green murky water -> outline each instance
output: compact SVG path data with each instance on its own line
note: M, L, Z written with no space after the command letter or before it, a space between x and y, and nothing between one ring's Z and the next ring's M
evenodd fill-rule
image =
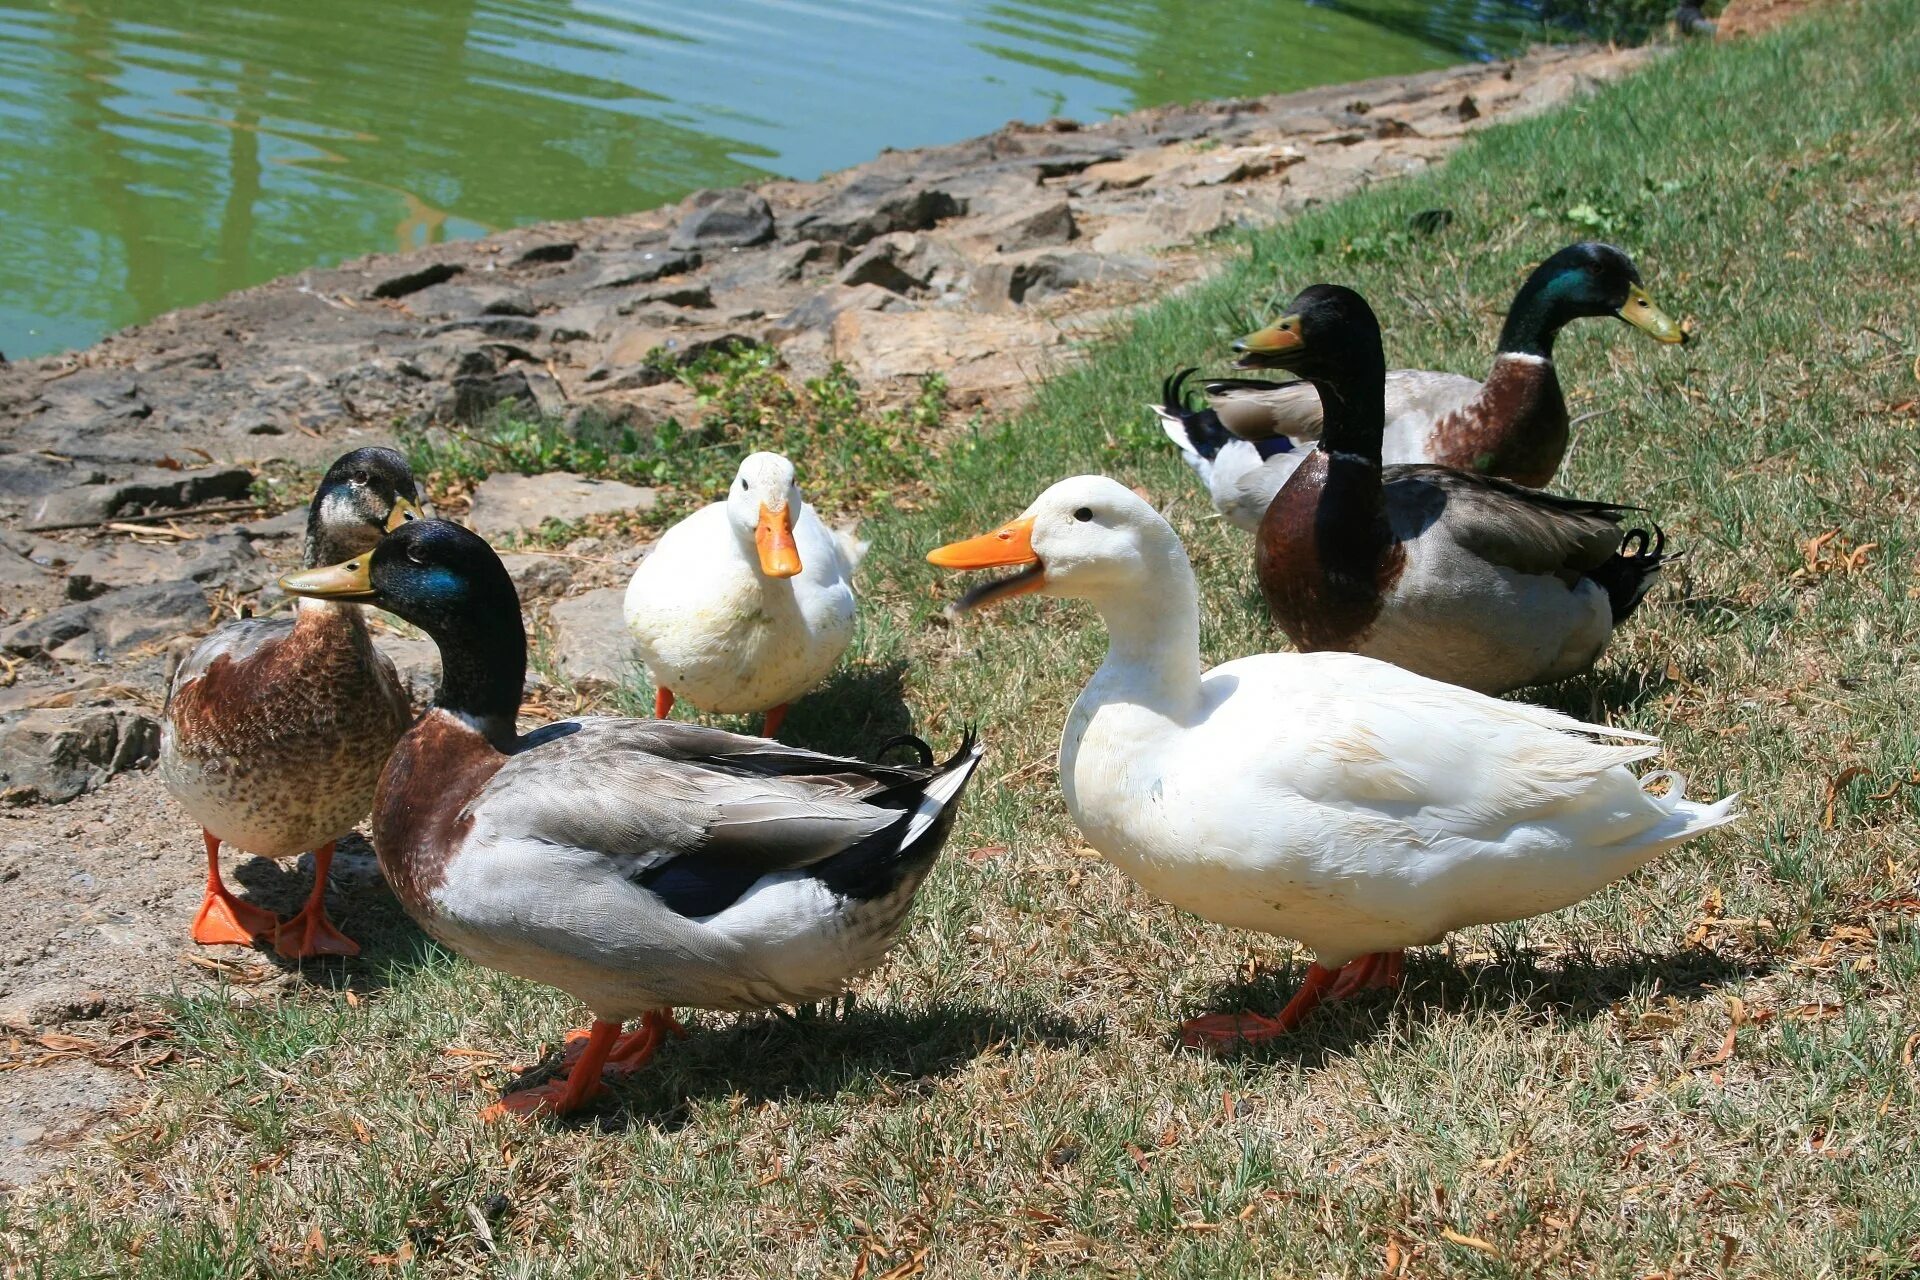
M868 158L880 149L956 141L1015 119L1092 118L1166 102L1279 91L1496 55L1517 46L1526 12L1505 0L771 0L679 4L642 0L0 0L0 351L11 358L82 345L119 326L312 265L538 221L640 210L697 189L775 175L809 177Z

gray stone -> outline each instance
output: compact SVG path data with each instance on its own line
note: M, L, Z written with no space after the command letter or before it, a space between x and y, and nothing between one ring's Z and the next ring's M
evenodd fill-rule
M610 262L597 273L589 284L589 288L610 288L649 282L665 276L681 274L698 268L703 260L699 252L691 251L665 250L648 250Z
M23 656L49 655L64 660L99 662L127 655L140 648L204 629L211 620L211 602L205 590L192 581L176 581L117 589L86 602L69 605L0 631L0 649Z
M560 595L571 584L573 572L566 562L550 555L507 553L500 557L522 600Z
M606 587L555 602L548 614L552 633L551 657L560 674L577 688L588 692L605 691L644 676L623 616L624 587Z
M63 489L46 495L31 507L28 528L90 523L153 510L176 509L246 498L253 481L253 473L243 467L215 467L200 469L145 468L124 479Z
M755 192L740 189L696 193L688 202L695 207L676 227L669 242L670 248L680 250L738 248L762 244L774 239L775 225L771 209L766 200Z
M458 331L476 331L488 337L515 342L529 342L539 340L545 332L543 327L537 320L515 315L482 315L455 319L429 326L422 336L431 337Z
M130 542L117 542L90 548L74 563L67 576L67 594L73 600L90 600L114 589L185 577L204 584L220 584L239 591L255 591L265 584L267 569L247 538L237 533L227 533L167 546Z
M981 234L993 243L997 252L1012 252L1067 243L1077 234L1069 200L1060 197L999 216L986 223Z
M772 326L771 335L776 342L798 334L830 328L839 314L851 310L887 310L900 303L898 295L878 285L868 284L849 286L837 284L809 296Z
M579 245L573 241L555 241L533 245L522 252L515 261L516 266L566 263L572 261L578 251Z
M417 315L442 314L464 316L500 316L530 317L537 313L531 296L526 289L495 283L440 284L417 294L407 306Z
M412 705L417 713L432 703L437 693L440 665L438 646L430 639L377 631L373 638L376 649L393 664Z
M912 272L900 259L901 248L890 235L872 241L850 260L838 275L837 282L844 286L876 285L894 294L912 294L925 288L926 281Z
M834 240L856 247L888 232L924 230L965 211L963 203L944 190L919 184L898 175L866 174L852 181L795 223L795 235L820 240Z
M1072 251L1040 250L990 261L973 272L972 289L977 305L986 310L1001 310L1104 281L1140 281L1151 277L1151 264L1121 256Z
M549 472L531 476L503 472L489 477L475 490L468 523L478 533L489 540L541 527L547 520L572 521L596 515L651 511L658 501L656 491L613 481L592 479L565 472Z
M240 523L232 526L235 531L253 540L274 540L292 537L304 537L308 516L307 505L300 505L274 516Z
M98 787L110 776L151 762L158 753L160 727L157 720L141 711L126 707L36 709L0 719L0 802L61 804Z

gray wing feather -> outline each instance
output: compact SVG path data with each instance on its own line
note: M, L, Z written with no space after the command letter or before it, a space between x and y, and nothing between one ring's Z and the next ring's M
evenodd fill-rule
M1522 573L1581 574L1596 567L1614 555L1620 546L1622 514L1633 508L1554 496L1484 475L1425 465L1389 466L1384 471L1390 519L1404 541L1438 530L1471 555Z
M1303 381L1277 383L1251 379L1220 379L1205 385L1210 406L1230 432L1242 438L1256 441L1279 435L1315 441L1323 432L1321 401L1311 384ZM1397 369L1387 372L1385 387L1385 419L1392 424L1412 417L1427 424L1469 402L1483 388L1480 381L1462 375L1432 370Z

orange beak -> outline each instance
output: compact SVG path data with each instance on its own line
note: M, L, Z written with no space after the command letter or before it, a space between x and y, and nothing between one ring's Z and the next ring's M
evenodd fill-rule
M771 578L789 578L800 573L802 566L792 529L792 511L786 503L777 508L769 508L763 504L760 509L755 538L762 573Z
M1032 547L1033 518L1023 516L990 533L943 546L928 554L927 560L936 566L953 569L973 569L1024 565L1024 571L1009 578L985 584L967 593L956 606L964 611L1036 591L1045 584L1045 567Z

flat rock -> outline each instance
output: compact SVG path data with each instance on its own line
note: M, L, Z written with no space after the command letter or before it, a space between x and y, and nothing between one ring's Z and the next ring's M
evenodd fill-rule
M656 491L615 481L593 479L566 472L549 472L531 476L503 472L487 477L475 491L468 523L477 533L490 540L538 528L548 520L573 521L597 515L650 511L657 503Z
M375 648L392 662L416 712L424 710L436 696L440 672L439 647L430 639L382 631L374 633Z
M523 602L534 598L558 596L572 583L573 573L567 562L552 556L533 553L524 554L506 553L500 557Z
M987 310L1005 309L1102 282L1147 280L1151 276L1151 263L1118 255L1058 250L1038 250L991 260L973 272L972 287L976 305Z
M0 718L0 802L62 804L102 784L108 777L151 762L158 753L160 729L157 719L139 710L122 707L36 709Z
M70 605L0 630L0 650L24 656L48 655L66 661L98 662L126 656L143 647L159 644L181 635L205 630L210 620L211 602L205 590L190 579L114 589L92 600Z
M269 573L247 537L237 533L224 533L171 546L132 542L116 542L90 548L69 568L66 593L73 600L90 600L114 589L182 578L205 584L224 585L240 591L253 591L263 586Z
M49 493L31 506L27 523L30 528L94 522L161 509L178 509L245 498L253 482L253 473L242 466L175 470L147 467L123 479L76 486Z
M552 636L551 656L561 675L577 688L590 692L604 691L645 676L636 654L633 641L625 623L623 609L625 590L622 586L596 589L555 602L548 615Z
M647 282L697 269L702 263L700 252L652 249L610 260L598 270L589 284L589 288L612 288Z
M795 235L818 240L832 240L856 247L888 232L924 230L965 211L958 198L939 188L915 182L903 176L869 173L854 179L795 222Z
M0 1141L0 1186L21 1187L72 1165L73 1154L64 1148L69 1138L81 1138L96 1118L112 1109L140 1085L127 1071L110 1069L80 1057L67 1057L42 1065L0 1073L0 1109L9 1119Z
M668 245L675 250L739 248L762 244L775 238L775 225L772 211L767 201L756 192L742 189L698 192L687 201L694 209L676 226Z
M1065 196L1050 199L986 220L978 234L992 244L997 252L1011 252L1064 244L1076 236L1076 227L1070 202Z

